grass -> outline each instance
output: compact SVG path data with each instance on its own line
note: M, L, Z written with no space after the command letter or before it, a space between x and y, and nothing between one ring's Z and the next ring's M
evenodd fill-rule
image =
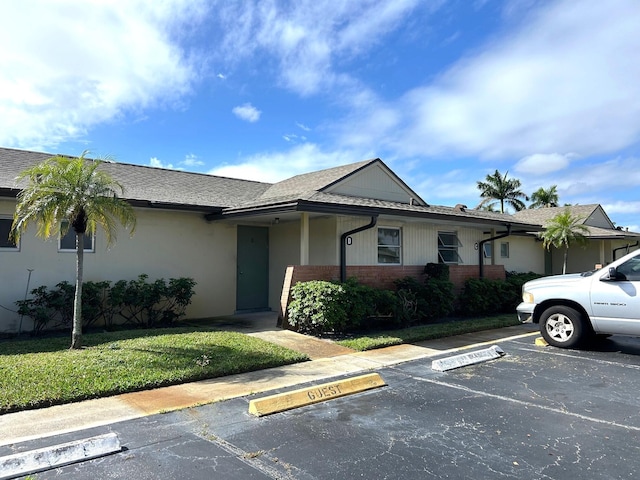
M339 341L336 343L355 350L363 351L406 343L412 343L420 341L440 338L479 331L516 325L521 324L513 314L504 314L495 316L432 324L382 332L375 334L361 335Z
M308 360L306 355L253 337L234 332L206 331L190 328L126 331L83 335L83 344L87 346L81 350L68 350L69 341L66 337L0 343L0 414L20 410L29 409L204 379L257 370Z
M249 336L235 332L203 330L198 328L174 328L176 329L133 330L83 335L84 349L69 351L69 336L31 340L0 342L0 414L141 390L274 367L308 360L307 355ZM344 346L361 351L519 324L512 314L440 323L347 338L336 342Z

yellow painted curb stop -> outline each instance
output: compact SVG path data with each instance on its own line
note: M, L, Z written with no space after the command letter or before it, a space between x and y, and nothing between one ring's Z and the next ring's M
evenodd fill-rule
M538 346L548 346L548 344L544 338L542 337L537 337L535 340L535 345Z
M256 399L250 401L249 412L256 416L263 416L305 406L340 397L387 385L378 373L374 373L323 384Z

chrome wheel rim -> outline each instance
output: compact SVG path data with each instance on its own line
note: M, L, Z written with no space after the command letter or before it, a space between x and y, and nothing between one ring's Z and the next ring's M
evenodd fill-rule
M574 334L575 328L572 321L564 314L552 314L546 322L546 331L550 337L559 342L567 342L572 336Z

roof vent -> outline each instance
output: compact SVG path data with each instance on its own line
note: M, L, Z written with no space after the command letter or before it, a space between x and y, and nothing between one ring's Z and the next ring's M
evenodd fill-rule
M463 212L468 208L466 205L462 204L456 204L456 207L455 205L454 210L460 211Z

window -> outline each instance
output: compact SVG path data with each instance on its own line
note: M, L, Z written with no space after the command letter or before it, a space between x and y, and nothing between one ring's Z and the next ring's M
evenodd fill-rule
M491 258L492 256L492 244L489 242L483 244L483 253L485 258Z
M500 250L501 258L509 258L509 242L502 242L500 246Z
M76 236L75 231L70 227L64 236L60 236L59 245L59 251L76 251ZM88 251L93 252L94 250L94 236L90 234L86 234L84 237L84 251ZM64 230L66 222L64 222L60 229Z
M618 266L616 270L617 270L618 278L630 281L640 281L640 257L635 257Z
M457 237L457 232L438 232L438 253L439 263L452 264L457 264L462 263L462 260L458 253L458 249L462 246Z
M401 233L399 228L378 228L378 264L401 264Z
M19 250L18 245L13 241L9 239L9 235L11 228L13 220L9 218L0 218L0 249L5 250Z

